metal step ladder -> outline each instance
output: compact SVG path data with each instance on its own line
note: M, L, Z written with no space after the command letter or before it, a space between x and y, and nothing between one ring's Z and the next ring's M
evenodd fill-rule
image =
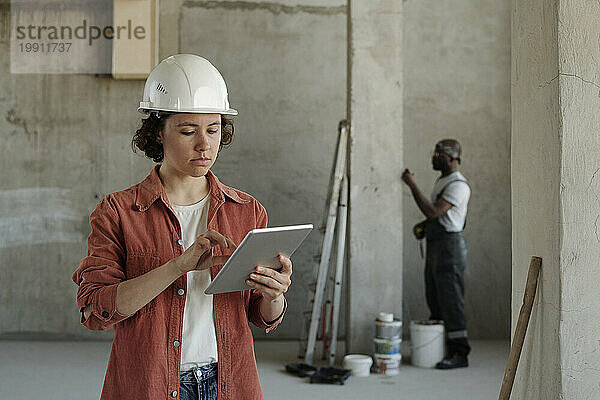
M346 224L348 207L348 179L346 173L346 165L348 146L348 133L349 127L347 121L342 120L337 128L339 133L337 150L330 188L322 247L322 251L313 271L314 290L309 297L304 317L303 335L300 341L299 357L304 359L304 363L309 364L313 362L318 333L319 323L323 326L322 335L330 334L331 340L329 347L329 365L334 365L339 323L340 305L345 254ZM334 238L337 234L337 252L335 273L331 275L329 268ZM327 288L327 282L333 282L333 288ZM325 328L329 319L331 322L328 332ZM326 348L324 348L323 358L325 359ZM333 299L324 299L331 296Z

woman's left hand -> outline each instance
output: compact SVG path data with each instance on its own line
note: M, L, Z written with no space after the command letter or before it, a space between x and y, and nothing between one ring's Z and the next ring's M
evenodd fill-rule
M254 271L246 281L248 285L260 291L265 299L269 301L275 300L286 292L291 284L292 264L291 260L287 257L279 253L278 260L282 267L279 271L265 266L257 266Z

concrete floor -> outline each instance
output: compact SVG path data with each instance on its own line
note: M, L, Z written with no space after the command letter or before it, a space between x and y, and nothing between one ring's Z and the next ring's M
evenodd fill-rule
M285 373L284 364L291 362L300 362L296 358L298 347L297 342L277 341L257 341L256 348L258 367L265 399L344 399L396 399L427 400L442 398L449 400L458 399L478 400L497 398L509 349L508 341L473 341L469 368L446 371L416 368L409 365L402 365L399 376L387 377L372 374L367 378L350 377L345 385L308 384L308 378L302 379ZM110 348L110 342L64 342L0 341L0 399L90 400L99 398Z

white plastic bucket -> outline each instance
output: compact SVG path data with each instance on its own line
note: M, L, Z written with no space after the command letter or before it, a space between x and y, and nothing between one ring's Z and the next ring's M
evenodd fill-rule
M389 376L398 374L402 358L400 354L374 354L376 368L378 373Z
M343 367L352 371L352 376L364 377L369 376L371 365L372 367L373 361L370 356L362 354L349 354L344 357L343 362Z
M412 364L419 367L428 368L434 367L437 363L443 359L444 353L444 326L442 321L427 320L425 321L411 321L410 326L411 345L412 355Z

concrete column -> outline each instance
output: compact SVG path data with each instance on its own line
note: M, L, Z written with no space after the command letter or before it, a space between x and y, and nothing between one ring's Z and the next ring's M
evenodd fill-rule
M521 304L530 255L539 255L544 259L535 304L517 374L512 397L522 399L581 399L597 397L600 373L597 367L600 363L598 309L600 301L598 261L600 257L600 136L600 96L600 3L581 0L512 0L512 160L513 270L512 310L513 332Z
M402 1L386 0L376 2L358 1L349 1L349 108L348 112L351 123L350 136L350 195L348 300L347 327L348 351L371 353L375 318L380 310L402 315L402 185L400 180L402 163Z

